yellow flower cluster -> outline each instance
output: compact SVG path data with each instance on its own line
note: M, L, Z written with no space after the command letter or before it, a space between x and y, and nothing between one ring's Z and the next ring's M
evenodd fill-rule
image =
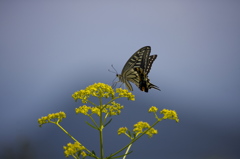
M153 135L153 134L157 134L158 132L156 129L152 128L151 128L145 133L150 137L154 136Z
M109 113L110 116L117 115L119 115L121 113L121 109L122 109L125 107L121 105L120 104L115 102L114 100L112 103L111 101L111 105L107 105L105 109L105 113Z
M66 114L63 112L57 112L59 113L54 113L50 114L47 116L42 117L38 119L39 126L41 127L43 124L48 123L53 123L57 121L57 122L61 122L63 118L66 118Z
M91 108L90 106L82 105L84 106L80 106L80 107L75 109L75 112L78 113L76 114L81 113L88 116L89 115L88 112Z
M106 84L102 83L96 83L87 87L86 88L86 89L78 91L73 94L72 95L73 99L77 101L79 99L81 99L83 103L87 103L89 97L92 96L100 98L104 97L107 98L111 97L112 99L114 96L114 89L112 89L112 87Z
M128 127L122 127L118 129L118 135L123 134L125 134L128 129L126 128Z
M100 111L99 107L90 107L92 112L92 114L98 114L96 115L100 116Z
M106 114L108 113L111 116L115 115L119 115L121 113L121 109L125 108L124 107L118 103L117 104L114 100L112 103L111 101L111 105L105 105L101 106L104 107L102 108L100 106L96 107L92 107L84 105L79 107L75 109L76 114L81 113L85 115L90 116L93 114L98 114L96 115L100 116L100 109L103 109L102 112ZM88 111L91 110L91 113Z
M126 89L118 88L116 88L116 93L120 94L117 96L122 97L127 97L129 101L130 100L134 101L135 100L135 96L130 92Z
M175 110L162 109L164 110L160 111L160 113L164 115L163 118L163 119L167 119L176 120L174 121L179 122L179 119L177 114Z
M72 96L76 102L79 99L81 99L83 103L87 103L87 102L91 95L92 96L99 98L107 98L111 97L112 99L115 98L115 93L118 93L118 97L116 98L124 97L129 98L127 99L135 101L135 96L130 92L127 90L119 88L116 89L116 92L114 92L114 89L110 86L106 84L102 83L96 83L87 87L83 90L77 91L73 94L72 95Z
M81 113L85 115L90 116L93 114L98 114L96 115L100 116L100 109L97 107L93 107L84 105L82 106L81 106L75 109L75 111L77 114ZM89 113L89 111L90 109L92 113Z
M65 145L63 148L65 150L64 153L65 156L68 157L71 155L77 157L78 157L78 152L80 152L80 154L84 157L88 155L84 152L85 148L85 147L80 144L79 142L75 142L74 144L68 143L66 147Z
M158 108L154 106L150 107L148 112L150 112L148 113L152 112L156 113L158 110Z
M152 128L151 129L150 126L147 122L143 122L141 121L139 122L138 123L134 125L134 129L133 130L136 134L136 136L140 134L141 133L142 133L147 129L149 128L150 128L149 130L145 133L150 137L152 137L153 134L157 134L158 132L156 129Z

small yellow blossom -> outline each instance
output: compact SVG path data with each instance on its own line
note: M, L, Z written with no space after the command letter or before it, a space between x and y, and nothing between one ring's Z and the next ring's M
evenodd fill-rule
M175 110L162 109L164 110L160 111L160 113L164 115L163 118L163 119L167 119L176 120L174 121L179 122L179 119L177 114Z
M121 127L120 129L119 127L118 134L118 135L126 133L127 129L128 131L127 127Z
M140 134L141 132L142 134L145 130L150 129L145 133L150 137L152 137L153 134L157 134L158 133L156 129L152 128L149 127L151 127L147 122L143 122L142 121L138 122L138 123L134 125L134 129L133 130L136 134L136 136Z
M71 155L76 157L77 156L79 155L76 153L81 152L80 154L84 157L87 155L84 151L85 149L86 148L79 143L80 142L75 142L74 144L68 143L66 147L65 145L63 148L65 150L64 153L65 156L68 157Z
M141 133L144 131L142 130L150 127L150 126L147 122L143 122L142 121L138 122L138 123L134 125L134 127L133 131L137 134Z
M154 106L150 107L148 112L150 112L148 113L152 112L156 113L158 110L158 108Z
M103 83L96 83L87 87L86 88L86 89L78 91L73 94L72 95L72 96L76 102L79 99L81 99L83 103L87 103L89 97L92 96L100 98L105 97L105 98L109 98L109 97L113 98L115 93L111 86L108 85Z
M129 99L127 100L131 100L134 101L135 100L135 96L130 92L126 89L118 88L116 88L116 93L120 94L117 96L121 97L125 97Z
M110 116L117 115L119 115L121 113L121 109L122 109L125 107L121 105L120 104L115 102L116 101L111 102L112 105L107 105L106 108L108 111Z
M157 134L158 132L156 129L152 128L150 129L145 133L150 137L154 136L153 135L153 134Z
M98 114L96 115L100 116L100 111L99 107L92 107L91 110L93 114Z
M52 123L61 122L63 118L66 118L66 114L63 112L57 112L59 113L54 113L50 114L47 116L42 117L38 119L39 126L41 127L43 124L48 123Z
M83 157L87 156L86 152L84 151L82 151L81 154Z
M81 107L75 109L75 112L78 113L76 114L81 113L85 115L89 116L88 112L89 110L90 108L91 110L91 107L84 105L83 106L79 106Z

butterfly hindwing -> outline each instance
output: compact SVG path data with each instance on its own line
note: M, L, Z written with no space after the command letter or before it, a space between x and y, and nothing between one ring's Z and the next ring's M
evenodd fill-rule
M148 90L152 88L156 89L160 91L159 87L151 83L150 84L150 79L149 79L147 74L146 74L142 68L134 68L134 69L137 73L138 74L138 78L137 78L133 81L130 82L136 83L135 84L141 91L148 92Z
M148 64L146 65L144 69L146 70L144 70L147 75L148 75L149 71L150 72L152 65L154 61L157 57L157 55L153 55L149 56Z

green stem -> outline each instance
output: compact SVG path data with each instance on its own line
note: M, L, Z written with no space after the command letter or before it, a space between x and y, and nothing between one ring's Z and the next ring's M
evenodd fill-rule
M146 134L147 130L148 131L152 128L159 122L163 119L161 118L157 120L152 126L145 130L145 131L135 138L131 140L131 142L118 151L112 154L110 157L114 156L122 151L131 145L137 140L145 134Z
M100 102L100 123L99 128L100 142L100 153L101 159L103 159L104 155L103 139L103 123L102 116L103 118L102 107L102 98L99 98Z
M76 142L80 143L82 145L79 141L78 141L64 129L57 121L56 125L63 131L73 140ZM96 155L93 154L91 154L93 153L86 148L86 151L94 156Z
M59 128L67 134L70 138L76 142L79 142L71 135L58 123L56 123Z
M112 99L105 104L106 107L109 103L110 103L114 101L119 98L122 98L120 97L116 97Z
M90 103L94 106L97 107L97 105L89 100L86 101Z

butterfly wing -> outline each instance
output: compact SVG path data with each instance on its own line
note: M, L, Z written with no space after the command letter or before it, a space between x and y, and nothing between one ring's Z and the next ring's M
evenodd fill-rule
M129 81L136 81L136 78L138 78L138 74L137 73L133 68L141 67L143 61L144 61L143 59L146 55L149 56L151 48L149 47L151 46L145 46L134 53L128 60L125 64L122 70L121 74L117 74L117 75L119 78L119 80L125 84L128 90L133 91L133 89ZM136 84L136 83L137 82L133 83Z
M148 92L149 89L153 88L158 90L161 91L158 86L154 85L155 84L150 83L150 79L149 79L147 74L146 74L142 68L134 68L134 69L137 74L137 78L130 80L133 84L134 83L141 91Z
M144 47L143 47L134 53L128 60L125 64L122 70L122 74L126 71L132 68L139 67L143 67L142 63L145 62L145 59L147 55L148 57L151 51L151 47L150 46L146 46Z
M129 80L136 85L141 91L148 92L148 90L152 88L156 89L160 91L159 87L151 83L150 84L150 79L148 78L148 74L150 71L153 63L157 57L157 55L153 55L149 56L151 49L150 51L150 47L148 48L149 52L145 53L142 58L141 61L140 65L136 67L134 67L135 72L137 72L137 76L138 78L133 79Z
M148 76L148 74L150 71L153 63L157 57L157 55L153 55L149 56L148 64L147 62L146 66L145 64L144 71Z
M134 53L128 60L124 66L122 70L121 74L117 74L117 77L119 77L119 80L125 84L128 90L133 91L133 89L130 83L131 82L133 83L142 91L148 92L148 89L154 88L155 89L160 90L157 86L151 83L150 84L150 79L148 77L148 73L150 72L152 65L154 61L157 57L157 55L151 55L150 57L151 48L150 46L146 46L144 47L143 47Z

